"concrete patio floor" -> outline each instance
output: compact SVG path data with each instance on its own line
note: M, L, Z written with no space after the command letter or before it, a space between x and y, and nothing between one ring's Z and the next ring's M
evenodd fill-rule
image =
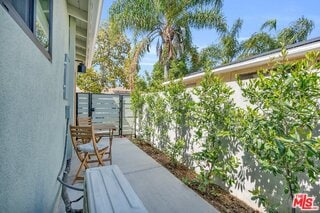
M173 175L169 171L154 160L126 138L114 138L113 149L113 164L118 165L121 170L144 205L150 213L168 213L166 212L196 213L200 212L202 213L209 212L214 213L218 211ZM70 183L73 178L77 168L80 162L74 153L72 161L72 166L70 174ZM68 190L71 201L81 197L82 193L72 190ZM83 199L78 202L72 204L73 208L81 209L83 204ZM78 181L74 186L83 187L82 183ZM63 213L64 206L62 202L61 209Z

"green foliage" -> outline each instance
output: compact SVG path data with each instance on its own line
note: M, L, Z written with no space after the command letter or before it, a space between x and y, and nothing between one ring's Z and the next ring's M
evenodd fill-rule
M132 94L132 104L134 112L138 112L137 115L141 121L141 128L140 128L145 139L151 142L156 142L154 138L160 137L160 141L158 141L158 147L165 150L169 155L175 165L182 156L183 151L187 149L185 139L186 139L189 126L191 111L193 104L190 94L187 93L184 85L181 81L176 83L171 83L165 88L163 92L149 92L145 91L143 95L135 89ZM169 138L168 133L169 129L174 130L175 136L173 143L169 143ZM139 117L139 113L143 115Z
M250 200L257 201L259 206L263 205L266 211L266 212L271 213L278 213L279 205L281 204L277 203L278 204L271 203L267 196L264 193L260 188L256 188L253 190L249 190L249 191L252 195Z
M170 154L171 160L172 158L174 165L177 161L178 157L182 157L182 153L187 149L186 139L188 135L188 128L190 127L191 117L191 113L193 108L194 102L192 101L190 93L187 92L185 86L181 80L177 82L171 82L165 89L165 101L168 106L168 110L164 113L166 113L170 119L170 127L174 130L175 134L174 143L170 144L166 147L167 150Z
M132 61L133 64L138 64L139 59L139 55L143 55L149 48L152 42L158 40L156 49L159 56L159 62L163 65L164 77L166 81L169 76L169 71L171 60L180 58L184 53L189 51L192 46L191 32L191 28L212 28L216 29L220 32L225 30L225 21L220 11L222 4L222 0L206 1L176 1L124 0L118 0L113 3L109 12L111 21L117 24L120 30L131 29L135 36L135 40L140 39L138 43L139 48L137 48Z
M285 182L284 192L289 194L292 200L294 194L300 191L299 180L299 174L307 174L311 182L316 181L320 172L320 168L317 162L320 157L320 140L313 135L313 132L319 124L320 114L319 105L318 101L320 97L320 77L318 73L313 70L320 67L319 59L320 53L311 53L306 55L306 59L293 63L287 63L285 59L273 69L266 72L267 76L260 72L258 79L251 80L247 83L239 82L244 95L252 105L247 107L246 111L242 113L241 126L238 137L247 151L251 153L259 164L262 170L284 178Z
M130 98L131 96L131 108L134 113L136 113L142 109L144 103L144 99L142 95L143 92L146 91L147 87L146 82L142 79L138 77L137 76L136 83L134 90L131 93Z
M301 17L293 23L290 26L283 29L278 33L278 42L286 45L292 44L306 40L308 36L312 31L314 27L314 22L306 18L302 17Z
M93 68L90 68L86 70L86 73L82 74L78 74L77 79L77 86L82 90L85 92L96 93L101 93L102 89L104 88L102 84L101 83L101 78L100 74L96 72Z
M167 148L166 146L166 151L168 154L173 165L176 165L178 162L178 157L183 155L183 150L185 147L185 141L183 139L179 139L174 143L168 143Z
M161 85L164 81L163 74L163 66L158 62L157 62L153 65L153 69L150 77L150 74L146 72L145 74L147 78L148 83L148 87L152 90L159 90L160 92Z
M41 44L45 49L48 49L49 45L49 35L47 35L43 27L39 21L38 20L37 18L36 23L36 37Z
M275 19L270 19L272 20L267 20L261 27L260 29L261 31L267 28L268 28L269 31L274 30L278 29L277 28L277 20Z
M127 64L129 59L130 46L130 42L125 35L121 33L114 28L112 23L108 24L104 23L101 27L99 31L97 36L96 47L93 63L99 67L101 74L101 82L104 87L111 88L119 86L129 87L129 76Z
M155 100L154 96L150 95L146 95L144 96L145 104L145 108L143 109L144 117L142 120L142 135L145 140L150 143L153 141L155 132L155 128L154 124L156 115L155 111L153 109L155 105Z
M135 81L136 83L134 90L133 89L130 95L131 101L131 110L133 111L134 115L135 130L136 132L137 128L141 127L141 123L143 116L143 109L145 102L145 100L142 94L146 89L147 86L145 81L142 79L138 77L137 76Z
M241 46L242 52L239 57L244 58L250 56L259 54L282 47L283 46L292 44L306 40L308 36L312 31L314 27L313 21L303 17L301 17L287 27L284 28L277 32L277 20L274 19L266 21L261 27L259 32L254 33L250 38L242 42ZM269 32L272 30L276 31L276 35L274 36L268 32L262 31L267 28Z
M274 37L269 34L265 32L259 32L254 34L250 37L250 38L246 40L241 44L242 46L242 52L240 56L238 57L243 58L250 56L261 54L261 53L276 49L280 46L279 45L277 41Z
M176 59L171 61L169 73L169 79L178 79L184 77L189 71L185 60L187 60L184 58L182 58L178 60Z
M183 128L189 125L189 121L193 104L190 93L187 92L184 84L181 80L177 82L172 82L166 87L165 92L166 101L170 109L169 114L170 112L170 117L175 124L176 134L176 139L178 139L178 137L183 135L182 130L183 132Z
M201 171L198 177L200 181L199 190L209 190L210 186L217 177L223 180L226 184L231 185L235 182L234 173L239 164L234 152L235 150L233 132L234 128L236 108L231 97L233 91L223 83L220 79L209 72L207 72L199 87L194 90L194 94L199 97L199 101L196 104L193 117L196 131L196 139L200 144L202 149L200 152L194 153L195 158L197 161Z
M213 65L219 65L229 63L236 59L241 49L240 43L238 40L239 33L241 29L243 22L241 19L237 19L230 29L228 29L220 35L220 40L218 44L215 44L210 46L206 48L202 52L202 57L208 57L204 60L211 60Z

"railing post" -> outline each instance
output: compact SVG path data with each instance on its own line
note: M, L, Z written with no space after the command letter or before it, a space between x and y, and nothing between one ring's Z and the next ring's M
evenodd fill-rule
M92 117L92 93L88 93L88 117Z
M123 95L119 95L119 135L122 136L123 120Z
M78 95L80 94L76 93L76 125L78 125L78 113L79 103L79 99ZM74 126L74 123L73 124Z

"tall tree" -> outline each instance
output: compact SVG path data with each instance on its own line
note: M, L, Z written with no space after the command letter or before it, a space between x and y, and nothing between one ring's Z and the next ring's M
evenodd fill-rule
M110 24L104 23L100 29L98 33L96 44L96 49L93 62L100 68L101 76L101 82L104 87L112 87L121 86L128 87L129 81L129 75L126 64L129 59L130 46L130 42L125 35L117 31L111 23Z
M216 29L220 32L225 30L225 21L220 10L222 6L222 0L172 0L168 1L160 0L117 0L112 6L110 10L110 17L111 21L116 23L121 30L130 29L137 38L142 38L138 44L132 62L133 66L130 68L133 70L137 68L137 64L141 55L146 51L154 40L157 39L157 52L159 56L159 61L164 67L164 78L168 79L168 73L170 66L170 61L175 58L179 58L181 54L190 48L192 43L191 38L191 32L190 28L212 28Z
M102 84L101 83L101 75L94 70L93 68L90 68L86 70L86 73L82 74L78 74L77 79L77 86L82 90L85 92L97 93L101 93L102 89L104 88Z
M279 42L280 42L286 45L292 44L306 40L308 36L312 31L314 28L314 22L304 17L301 17L291 24L289 27L285 28L279 32L277 37Z
M246 40L242 43L242 47L243 51L240 58L248 57L248 56L260 54L264 52L279 48L284 45L288 45L292 44L306 40L308 36L312 31L314 27L313 21L303 17L301 17L287 27L286 27L279 31L277 31L277 22L275 19L266 21L261 27L259 32L253 34L250 38ZM275 31L275 35L271 35L271 31Z
M230 29L227 30L221 35L220 40L218 44L214 44L202 50L201 54L200 52L201 57L204 57L206 61L211 61L211 65L219 65L229 63L233 61L238 56L241 49L240 43L238 40L239 33L241 29L243 22L241 19L237 19Z

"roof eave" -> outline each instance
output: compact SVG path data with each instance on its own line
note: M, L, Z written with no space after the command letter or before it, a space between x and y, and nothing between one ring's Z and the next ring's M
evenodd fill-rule
M275 61L279 60L282 58L281 54L281 50L276 50L278 51L272 51L268 53L262 54L242 61L236 62L218 67L211 71L214 73L219 74L220 74L229 72L242 69L247 69L256 67L267 64L268 63L272 60ZM302 57L308 52L313 51L320 50L320 39L319 39L314 42L309 42L311 43L306 42L305 41L303 45L297 45L293 47L287 49L287 57L288 59L292 59L300 57ZM197 80L203 77L205 73L204 72L200 72L193 75L190 75L183 78L182 79L183 82L188 82ZM166 85L170 83L169 81L162 83ZM173 81L176 82L180 79L177 79Z
M100 19L102 10L103 0L89 0L88 5L88 19L87 38L86 58L85 64L87 67L91 67L94 52L94 48L99 27Z

